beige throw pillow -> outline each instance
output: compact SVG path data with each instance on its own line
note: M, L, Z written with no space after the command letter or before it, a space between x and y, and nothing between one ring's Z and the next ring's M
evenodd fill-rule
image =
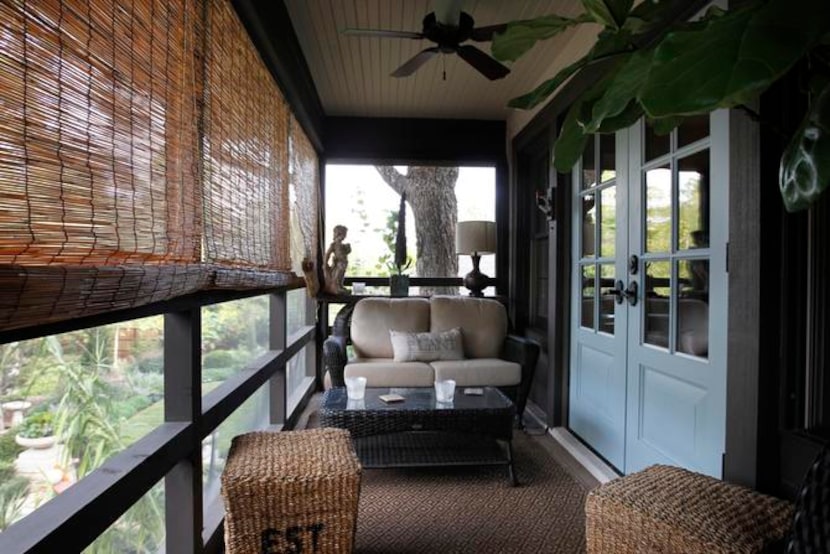
M390 338L393 348L394 362L415 361L459 360L463 359L463 346L460 328L454 328L443 332L430 333L426 332L421 333L403 332L390 330Z

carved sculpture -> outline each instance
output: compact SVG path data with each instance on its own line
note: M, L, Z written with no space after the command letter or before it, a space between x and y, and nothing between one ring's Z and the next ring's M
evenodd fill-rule
M347 233L347 228L342 225L336 225L333 231L334 233L333 240L326 252L324 259L325 278L324 291L331 294L346 294L350 291L343 286L343 282L348 262L348 255L351 251L350 244L343 242Z
M315 298L320 289L318 275L314 261L308 258L304 258L302 262L302 268L309 298Z

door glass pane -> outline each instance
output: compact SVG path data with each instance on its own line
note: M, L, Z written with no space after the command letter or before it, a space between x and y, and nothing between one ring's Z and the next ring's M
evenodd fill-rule
M670 248L672 207L671 196L671 172L669 164L646 171L645 177L646 187L646 199L645 203L646 219L646 252L668 252Z
M702 139L709 135L709 114L688 117L678 128L677 132L678 142L678 146L682 147Z
M616 227L616 186L612 186L600 191L601 212L600 235L600 256L605 257L613 257L615 253Z
M582 266L581 272L582 276L581 309L581 325L592 330L594 327L595 266L592 264Z
M603 183L615 179L616 175L616 165L615 134L602 134L600 137L600 181Z
M584 195L582 201L582 246L581 251L583 257L590 257L594 255L595 232L596 224L596 206L595 193Z
M644 300L644 342L658 347L668 348L669 340L669 326L671 293L670 274L670 261L650 261L645 264L645 292L642 296Z
M670 134L661 135L657 135L649 121L646 120L644 137L645 147L645 161L652 160L668 153L670 149Z
M678 208L679 212L678 233L678 248L683 250L709 247L709 149L678 160Z
M592 187L596 185L595 145L594 136L589 139L582 158L582 165L581 186L582 190Z
M678 271L678 278L680 293L677 306L678 310L677 327L677 351L704 358L708 356L708 316L709 312L708 293L709 261L705 259L679 260Z
M615 268L614 264L600 264L600 295L599 318L599 331L614 335L615 299L614 292L615 272Z

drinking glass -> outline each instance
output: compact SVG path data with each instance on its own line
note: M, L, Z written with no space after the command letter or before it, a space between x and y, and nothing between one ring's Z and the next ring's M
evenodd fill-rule
M448 403L453 402L456 384L455 380L441 380L434 383L436 400L437 402Z
M364 399L365 391L367 380L365 377L347 377L345 380L347 391L347 398L350 400L360 400Z

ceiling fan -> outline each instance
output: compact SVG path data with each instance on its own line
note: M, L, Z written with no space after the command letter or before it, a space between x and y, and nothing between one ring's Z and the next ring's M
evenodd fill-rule
M487 42L492 40L494 34L505 30L507 24L501 24L475 28L473 17L460 10L460 0L434 0L434 11L426 15L423 20L423 28L421 32L363 29L346 29L342 32L348 35L387 38L402 38L418 40L426 39L437 44L423 50L397 68L390 76L397 77L405 77L412 74L437 54L456 54L490 80L502 79L510 72L508 68L475 46L462 43L468 40Z

